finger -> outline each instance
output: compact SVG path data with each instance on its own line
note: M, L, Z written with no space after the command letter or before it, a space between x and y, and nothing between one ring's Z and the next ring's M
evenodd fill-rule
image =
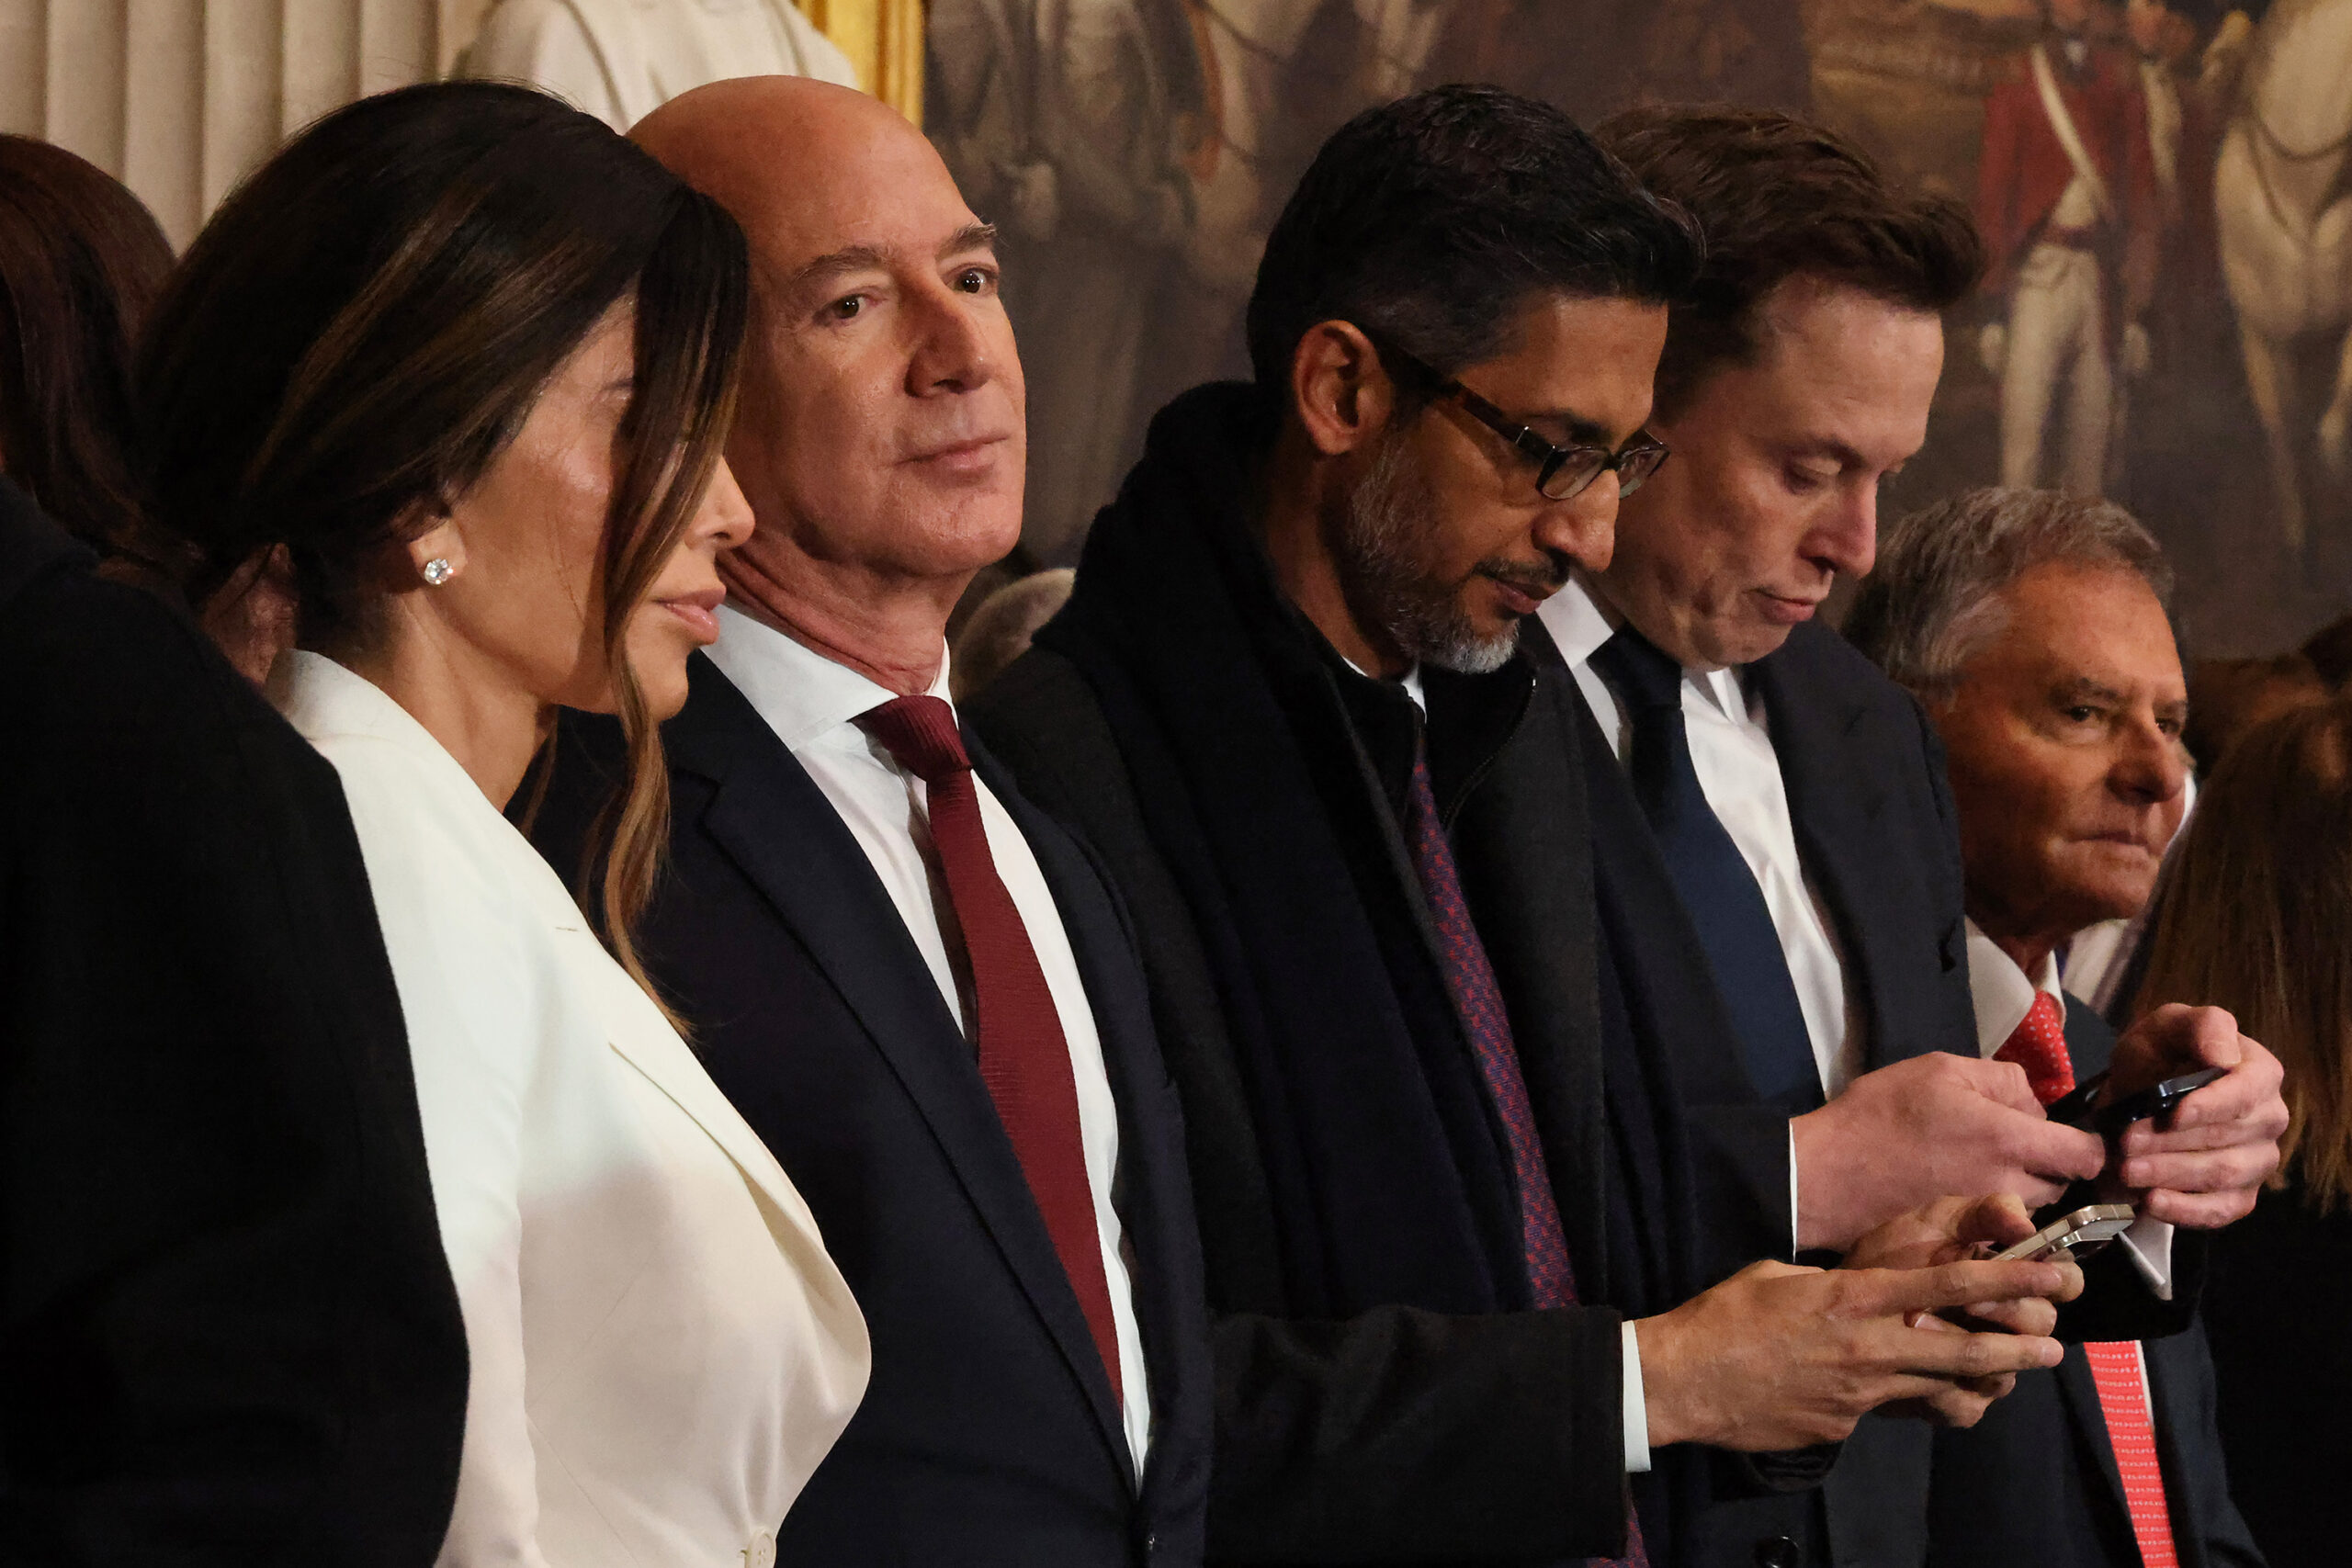
M1986 1059L1962 1060L1958 1065L1969 1083L1981 1094L2009 1110L2041 1120L2041 1106L2023 1068L2015 1064Z
M2006 1130L2005 1146L2013 1161L2029 1174L2046 1179L2087 1179L2098 1175L2106 1163L2105 1143L2098 1135L2038 1117L2017 1117Z
M1961 1261L1909 1271L1874 1271L1855 1277L1865 1293L1862 1304L1871 1315L1896 1315L1907 1311L1934 1311L1977 1303L1993 1303L2030 1296L2059 1297L2070 1285L2064 1268L2050 1261Z
M2199 1006L2189 1010L2183 1044L2195 1060L2204 1065L2234 1067L2243 1060L2246 1043L2233 1015L2223 1009Z
M2254 1189L2215 1193L2185 1193L2161 1189L2143 1194L2139 1206L2142 1216L2157 1219L2185 1229L2215 1230L2233 1224L2252 1212L2257 1197Z
M2142 1018L2119 1042L2111 1058L2112 1077L2101 1099L2102 1104L2170 1076L2189 1071L2199 1066L2234 1066L2241 1059L2242 1047L2233 1018L2222 1010L2168 1004Z
M2279 1095L2284 1068L2276 1056L2256 1042L2240 1039L2240 1055L2226 1077L2190 1094L2170 1115L2168 1131L2175 1133L2245 1120L2265 1120L2284 1115L2285 1108Z
M1957 1216L1951 1231L1958 1242L1984 1243L1999 1247L2010 1245L2034 1234L2035 1226L2024 1201L2014 1193L1990 1193L1968 1204Z
M1996 1400L2005 1396L2014 1386L2014 1377L1997 1380L1976 1381L1958 1385L1925 1402L1930 1419L1939 1425L1955 1429L1965 1429L1976 1425Z
M1956 1334L1906 1329L1907 1344L1895 1364L1902 1372L1959 1378L1980 1378L2057 1365L2064 1350L2057 1340L2045 1337L1992 1333Z
M2152 1122L2134 1122L2119 1144L2124 1156L2194 1153L2274 1142L2286 1124L2284 1102L2274 1100L2246 1117L2179 1130L2158 1130Z
M2183 1154L2128 1158L2118 1172L2126 1186L2134 1190L2164 1189L2185 1194L2219 1194L2254 1189L2271 1174L2280 1162L2278 1145L2268 1143L2199 1154Z
M2038 1210L2057 1202L2065 1193L2073 1182L2027 1179L2018 1190L2018 1195L2030 1210Z
M2054 1334L2058 1314L2057 1304L2041 1298L2027 1298L2013 1302L1975 1303L1955 1311L1955 1319L1964 1326L1980 1331L1989 1330L2044 1338Z

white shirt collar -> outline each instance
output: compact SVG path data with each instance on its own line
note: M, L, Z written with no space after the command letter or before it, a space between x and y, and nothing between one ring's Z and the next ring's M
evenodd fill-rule
M1584 665L1624 623L1623 615L1594 592L1584 572L1574 571L1566 583L1543 604L1537 614L1570 667ZM1685 683L1695 685L1724 717L1745 718L1747 712L1746 695L1736 671L1729 668L1703 671L1684 667Z
M728 604L718 611L722 636L707 655L771 725L788 750L797 750L853 724L856 717L894 699L899 694ZM928 694L946 700L949 689L948 659L943 645L941 669ZM862 732L853 732L861 750L866 745Z
M1428 712L1420 666L1417 661L1396 679L1396 682L1425 716ZM1353 672L1369 680L1379 680L1344 655L1340 655L1342 660Z
M1972 919L1965 921L1968 966L1980 1054L1988 1057L1997 1053L2030 1011L2037 993L2049 995L2057 1002L2063 1018L2065 1001L2054 954L2045 955L2039 978L2030 978L2019 965L1987 937Z

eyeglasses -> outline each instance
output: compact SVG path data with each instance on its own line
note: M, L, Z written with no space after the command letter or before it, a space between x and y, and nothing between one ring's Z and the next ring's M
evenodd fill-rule
M1445 378L1419 358L1389 344L1374 344L1384 357L1393 357L1430 384L1435 399L1450 399L1537 465L1536 489L1544 499L1556 502L1571 500L1588 488L1605 471L1617 473L1620 497L1634 492L1668 458L1670 448L1645 431L1616 451L1594 445L1555 446L1524 424L1515 423L1497 406L1451 378Z

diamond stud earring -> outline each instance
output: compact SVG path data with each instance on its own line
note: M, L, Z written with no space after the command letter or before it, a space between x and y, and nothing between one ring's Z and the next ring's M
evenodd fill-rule
M455 569L446 558L435 558L425 563L422 569L422 576L428 584L436 587L444 584L454 576Z

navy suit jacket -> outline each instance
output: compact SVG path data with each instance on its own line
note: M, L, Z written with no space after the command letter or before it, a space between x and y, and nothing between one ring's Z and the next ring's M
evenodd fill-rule
M664 729L674 805L670 868L641 930L649 967L682 1014L713 1077L764 1139L804 1196L865 1315L873 1339L873 1378L859 1411L783 1525L779 1561L847 1567L1198 1562L1207 1483L1209 1383L1203 1281L1174 1094L1156 1048L1144 987L1123 916L1083 850L1029 807L981 748L971 745L975 768L1022 829L1056 897L1092 1004L1121 1124L1118 1193L1153 1400L1154 1440L1138 1485L1109 1380L963 1032L870 863L823 794L744 697L705 658L694 658L688 705ZM617 740L609 720L573 726L583 743L560 755L537 836L560 868L577 863L580 833L600 797Z
M2079 1345L2070 1345L2059 1368L2019 1374L2015 1390L1970 1430L1936 1433L1927 1561L1935 1568L2004 1568L2029 1562L2041 1568L2138 1568L2141 1558L2125 1507L2122 1479L2089 1367ZM2264 1562L2230 1495L2216 1414L2215 1371L2201 1322L2178 1333L2143 1341L2171 1528L2183 1568L2256 1568ZM2092 1010L2069 998L2065 1039L2078 1077L2104 1071L2116 1037ZM2110 1246L2094 1266L2109 1262L2122 1248Z

